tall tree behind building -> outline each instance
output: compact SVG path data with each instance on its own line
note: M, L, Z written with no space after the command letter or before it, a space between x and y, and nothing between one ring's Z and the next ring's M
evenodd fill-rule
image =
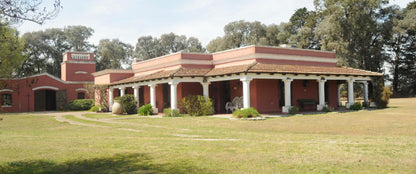
M395 6L391 8L387 12L389 21L385 25L391 28L388 31L390 35L390 39L386 41L385 49L390 56L390 58L388 61L391 67L393 94L397 96L416 95L416 1L409 3L405 9L400 9L399 7Z
M25 42L25 48L23 52L27 58L24 62L19 69L18 74L20 76L26 76L38 73L46 72L51 74L57 77L60 77L61 70L60 69L62 61L62 53L69 51L90 51L93 46L87 42L88 38L92 36L93 31L91 28L83 26L71 26L63 28L53 28L40 31L25 33L22 37Z
M138 39L136 46L134 55L138 58L144 60L153 58L181 51L190 52L205 52L205 49L197 38L193 37L188 38L184 35L177 35L173 33L169 33L167 34L161 34L160 38L149 36L143 36Z
M133 50L133 46L130 45L122 42L118 39L102 39L99 43L97 51L97 70L112 69L123 69L122 65L130 65L132 61Z

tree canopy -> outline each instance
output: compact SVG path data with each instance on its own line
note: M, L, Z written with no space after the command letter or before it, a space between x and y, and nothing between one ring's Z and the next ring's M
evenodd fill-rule
M143 36L138 39L135 50L135 56L140 59L144 60L153 58L181 51L190 52L205 52L205 49L197 38L193 37L188 38L184 35L177 35L173 33L169 33L167 34L161 34L160 38L149 36Z
M47 5L41 0L0 0L0 18L2 18L9 22L15 23L20 22L24 20L34 22L39 24L43 24L47 20L52 19L57 16L61 9L62 8L60 0L54 0L51 5Z

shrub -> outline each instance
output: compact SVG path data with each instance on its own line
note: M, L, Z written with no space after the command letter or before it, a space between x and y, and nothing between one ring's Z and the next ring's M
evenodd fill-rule
M94 112L98 112L100 107L101 106L95 105L97 106L92 106L89 110L89 111Z
M93 105L94 107L94 100L92 99L78 99L71 101L68 106L70 110L76 111L83 110L89 110Z
M256 109L255 109L251 107L252 108L238 109L233 112L233 117L240 118L250 118L261 117L261 116Z
M388 88L384 87L384 82L383 77L374 77L372 78L373 94L373 99L375 103L378 108L386 108L389 102L390 97L392 94L392 93Z
M169 108L167 108L163 110L164 112L164 117L181 117L184 115L180 114L179 110L176 109L172 110Z
M363 106L358 102L355 103L348 108L351 110L362 110L363 108Z
M292 115L294 115L298 113L299 112L299 108L295 106L292 106L289 110L289 114Z
M332 112L334 109L333 108L328 106L324 106L322 109L322 112Z
M146 116L154 114L153 113L153 109L151 104L147 104L145 105L144 105L138 109L138 115Z
M190 95L181 99L178 104L182 111L192 116L199 116L212 115L213 113L212 103L211 100L200 95Z
M133 114L137 113L137 102L134 98L134 95L128 94L127 94L120 97L115 98L115 100L119 100L122 105L123 109L123 111L127 113L128 114Z

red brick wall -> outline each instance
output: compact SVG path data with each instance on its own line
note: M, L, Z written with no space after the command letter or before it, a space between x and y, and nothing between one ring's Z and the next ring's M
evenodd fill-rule
M337 80L329 80L325 83L328 83L328 100L330 100L326 102L328 102L328 106L335 108L335 109L338 108L338 84Z
M93 73L96 71L96 66L95 64L91 64L71 63L66 63L64 62L61 66L62 70L60 71L62 72L61 76L64 81L94 81L94 77L90 74ZM78 74L74 72L80 71L87 72L87 74Z
M8 107L2 108L7 112L30 112L34 111L35 101L33 88L44 86L49 86L58 88L58 90L67 90L67 104L73 100L77 99L77 93L81 92L85 93L85 91L74 91L80 88L84 88L84 84L66 84L51 77L47 75L41 75L36 77L31 77L23 79L15 79L3 81L8 84L6 89L10 89L14 92L0 92L0 95L6 93L12 94L12 107ZM87 99L90 96L85 95ZM42 88L37 90L43 90ZM29 96L29 102L28 99L28 94Z
M317 103L319 103L318 86L318 82L315 80L306 80L307 81L307 85L308 86L304 87L304 82L305 80L293 80L291 84L291 90L292 96L291 100L292 102L292 106L297 106L301 111L301 108L299 102L296 100L301 99L315 99ZM316 110L316 105L314 106L305 106L303 110Z
M261 113L267 113L280 112L281 110L279 103L279 81L276 79L255 79L251 81L250 87L250 91L251 95L250 98L250 102L251 106L255 108Z

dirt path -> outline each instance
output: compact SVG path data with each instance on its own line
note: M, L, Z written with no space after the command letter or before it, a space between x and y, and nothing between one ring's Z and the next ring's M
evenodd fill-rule
M92 124L78 122L64 118L63 116L68 115L72 115L78 118L84 119L82 115L87 113L89 112L47 112L45 113L38 113L35 115L41 115L54 116L57 121L62 122L66 122L70 124L83 126L94 127L108 128L108 126L104 126L100 125Z

